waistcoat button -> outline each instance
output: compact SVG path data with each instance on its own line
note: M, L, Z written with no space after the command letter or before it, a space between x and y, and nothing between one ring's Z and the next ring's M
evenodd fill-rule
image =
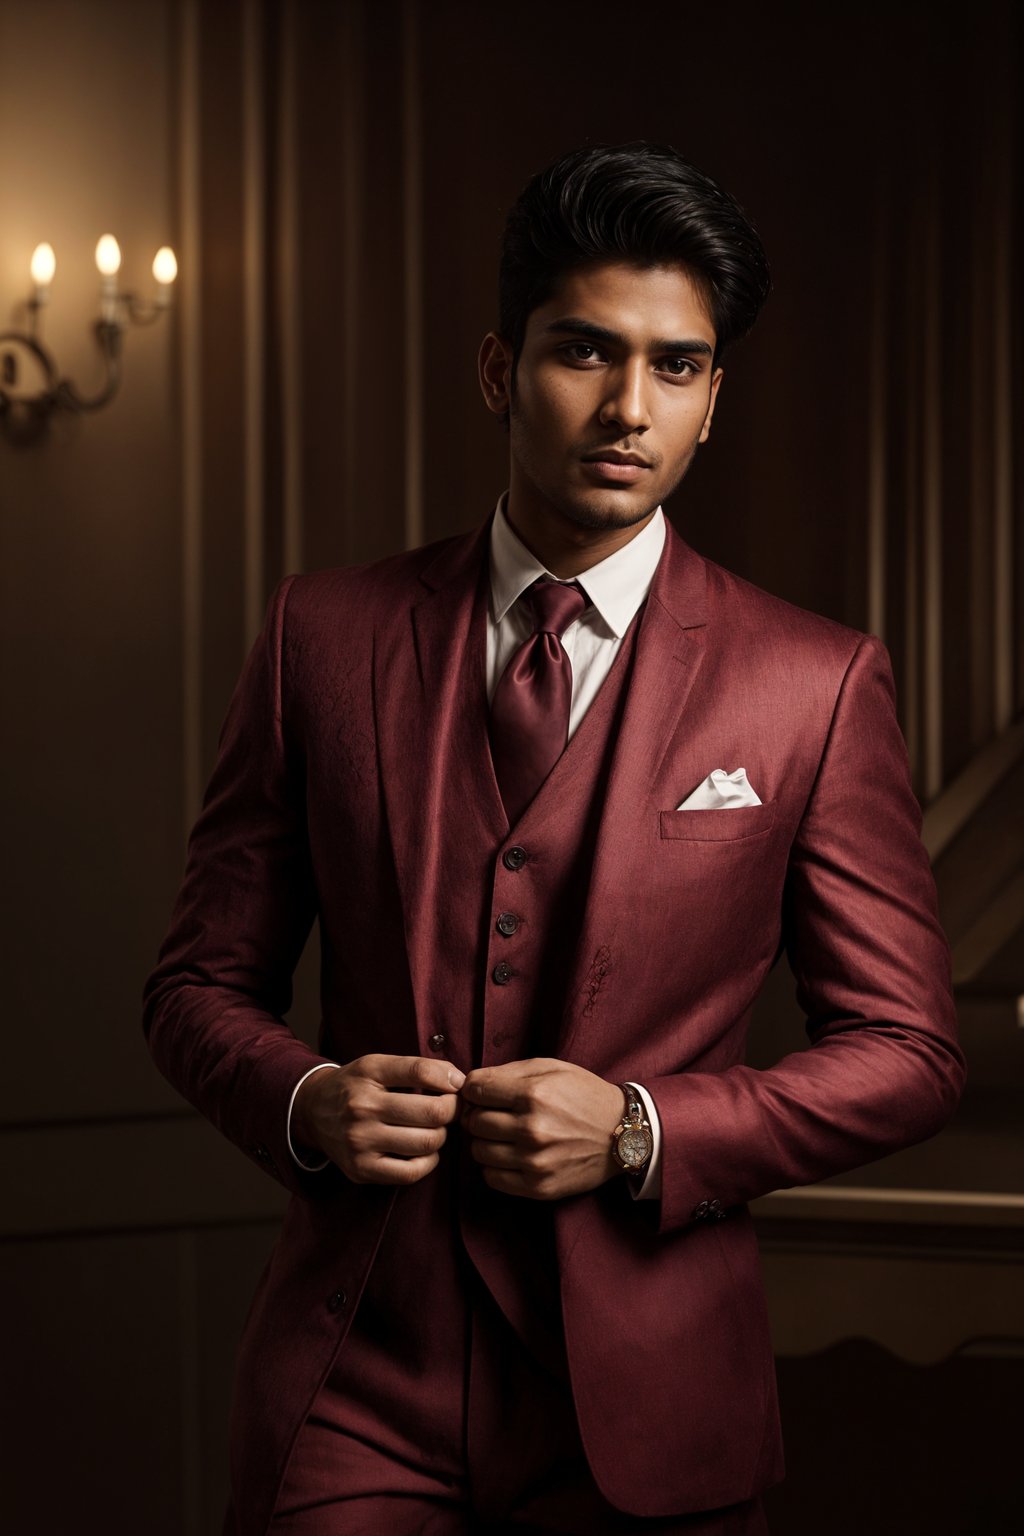
M441 1051L446 1042L446 1038L444 1034L439 1032L432 1035L429 1040L430 1048L436 1051Z
M510 936L516 932L519 925L519 919L515 914L507 912L502 912L497 919L496 926L498 932L505 936Z
M495 983L503 986L508 984L513 977L513 971L511 966L505 962L501 962L493 968L492 976Z
M503 862L506 868L512 871L519 871L527 861L528 855L523 847L515 845L506 850L503 855Z
M337 1313L345 1306L346 1300L346 1294L344 1290L339 1289L331 1294L327 1300L327 1308L332 1313Z

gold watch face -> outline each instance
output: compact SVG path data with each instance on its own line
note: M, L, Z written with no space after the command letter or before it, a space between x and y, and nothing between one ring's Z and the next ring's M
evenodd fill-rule
M637 1128L625 1128L618 1138L618 1150L620 1159L625 1167L633 1169L641 1168L647 1162L653 1147L653 1138L650 1130Z

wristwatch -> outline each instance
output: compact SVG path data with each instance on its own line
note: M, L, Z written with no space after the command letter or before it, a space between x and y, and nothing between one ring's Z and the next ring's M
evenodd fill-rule
M635 1090L628 1084L621 1084L621 1088L625 1098L625 1113L623 1119L613 1132L612 1154L621 1167L630 1174L639 1175L645 1171L652 1155L654 1143L652 1130L645 1116L643 1104Z

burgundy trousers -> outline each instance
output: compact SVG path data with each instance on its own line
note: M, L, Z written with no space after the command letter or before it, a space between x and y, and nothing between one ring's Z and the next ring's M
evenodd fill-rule
M457 1533L562 1533L566 1536L602 1536L606 1533L677 1532L693 1536L763 1536L767 1529L759 1500L704 1514L645 1519L619 1512L604 1499L591 1476L580 1439L563 1354L528 1349L513 1330L466 1256L451 1213L452 1183L441 1177L404 1190L387 1228L350 1334L297 1439L275 1510L269 1536L453 1536ZM627 1382L608 1382L609 1394L635 1389Z

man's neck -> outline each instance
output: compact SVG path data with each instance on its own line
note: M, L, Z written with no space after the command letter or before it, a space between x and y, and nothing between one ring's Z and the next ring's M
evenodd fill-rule
M642 520L626 528L588 529L566 521L531 517L521 506L513 507L511 494L505 506L505 514L510 526L527 549L555 576L561 579L569 579L580 575L628 544L648 526L657 508Z

